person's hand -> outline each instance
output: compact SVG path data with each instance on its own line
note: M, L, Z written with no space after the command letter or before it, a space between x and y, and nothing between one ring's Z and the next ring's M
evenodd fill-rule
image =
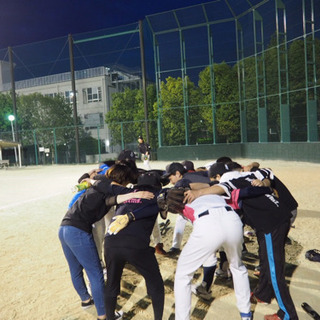
M184 196L184 201L182 202L186 203L190 203L196 199L199 195L199 190L189 190L184 193L185 198Z
M251 171L252 168L259 168L260 166L261 165L257 162L253 162L245 166L243 166L243 170L244 172Z
M271 183L269 179L265 179L261 181L262 180L256 179L252 181L251 184L252 186L263 187L270 187Z
M97 169L93 169L88 172L88 173L90 177L91 178L92 178L100 172L103 170L99 168Z
M256 179L252 181L251 180L251 185L257 187L263 187L264 185L263 181L259 180L260 179Z
M80 183L86 182L90 185L92 185L94 180L90 178L86 178L82 180L81 181Z

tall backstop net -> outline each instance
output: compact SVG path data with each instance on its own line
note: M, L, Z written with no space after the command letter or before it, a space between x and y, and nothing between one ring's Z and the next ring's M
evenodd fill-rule
M0 76L0 139L12 141L12 132L23 146L23 160L27 164L86 162L114 158L117 152L125 148L137 150L137 137L142 134L150 143L154 152L158 147L179 146L220 145L225 144L318 142L319 136L320 20L320 2L316 0L217 0L193 6L147 16L142 21L123 26L63 37L46 41L0 50L1 71ZM6 116L13 113L17 119L11 125ZM13 150L9 156L13 162ZM16 90L15 98L11 93Z
M157 83L158 137L160 146L176 145L212 144L230 142L268 142L319 141L319 102L320 44L319 39L320 33L320 5L318 1L308 0L237 1L223 0L153 15L146 18L152 32L155 56L155 78Z

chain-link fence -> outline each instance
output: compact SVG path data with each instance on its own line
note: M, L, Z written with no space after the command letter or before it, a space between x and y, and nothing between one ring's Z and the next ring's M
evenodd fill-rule
M23 147L23 160L28 164L98 161L106 157L114 158L121 149L128 148L137 151L137 136L141 134L147 138L153 148L155 158L157 147L256 142L319 142L320 107L318 98L320 71L320 2L315 0L221 0L147 16L142 22L86 33L0 50L1 71L0 91L4 94L15 88L18 100L8 104L4 99L0 99L0 125L1 139L12 140L10 124L5 117L12 112L16 116L15 129L17 136ZM28 116L28 110L33 110L30 102L20 101L19 97L36 92L49 97L62 96L69 104L69 117L56 110L47 120L44 112L37 114L38 122ZM155 95L146 94L146 86L154 83ZM8 149L8 157L14 154Z

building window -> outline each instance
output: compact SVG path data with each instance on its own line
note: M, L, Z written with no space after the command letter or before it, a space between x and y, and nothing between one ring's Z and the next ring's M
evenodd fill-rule
M49 93L44 95L47 97L53 98L59 95L58 94L58 93Z
M65 91L64 93L64 97L67 103L72 104L73 102L73 91L71 90L69 91Z
M91 87L93 88L89 88L83 89L83 95L84 103L89 103L102 101L101 92L101 87Z

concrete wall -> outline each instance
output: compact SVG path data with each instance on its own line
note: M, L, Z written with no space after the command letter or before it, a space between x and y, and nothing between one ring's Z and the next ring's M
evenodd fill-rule
M302 161L320 163L320 142L300 142L296 143L257 143L235 144L200 145L194 146L186 146L164 147L158 148L157 153L157 159L162 161L183 160L214 160L222 156L228 156L232 158L270 159L277 160Z

